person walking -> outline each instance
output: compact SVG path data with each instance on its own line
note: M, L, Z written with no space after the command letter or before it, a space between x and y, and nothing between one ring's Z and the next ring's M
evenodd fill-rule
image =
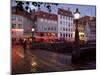
M24 56L26 54L27 46L27 40L25 38L23 41L23 46Z

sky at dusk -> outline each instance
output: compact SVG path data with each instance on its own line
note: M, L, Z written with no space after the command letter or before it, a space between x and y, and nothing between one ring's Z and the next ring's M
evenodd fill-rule
M60 3L59 5L58 3L58 6L53 5L51 8L52 9L51 13L57 14L58 8L62 8L66 10L68 10L69 7L71 12L72 10L72 13L74 13L76 9L77 8L78 8L81 14L81 16L86 16L84 15L91 16L96 16L96 6L88 5L83 5L69 4L65 3L65 4ZM41 10L44 11L48 12L46 6L45 8L42 4L41 6ZM31 2L30 5L31 9L35 9L33 8L38 9L36 8L35 7L31 5ZM12 2L12 6L16 5L15 2Z

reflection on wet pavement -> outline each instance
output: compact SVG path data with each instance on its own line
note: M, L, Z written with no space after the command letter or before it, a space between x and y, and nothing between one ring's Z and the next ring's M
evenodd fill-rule
M27 53L25 54L23 53L23 49L20 47L16 47L15 49L14 47L13 53L15 57L12 59L15 60L11 63L13 63L12 67L13 65L13 71L15 74L28 73L34 73L45 72L49 72L64 71L69 71L81 69L86 69L90 68L91 70L93 67L93 70L96 66L95 60L92 62L85 63L83 64L84 63L80 64L71 64L71 55L67 55L61 54L56 53L42 50L27 50ZM90 67L91 65L91 68Z

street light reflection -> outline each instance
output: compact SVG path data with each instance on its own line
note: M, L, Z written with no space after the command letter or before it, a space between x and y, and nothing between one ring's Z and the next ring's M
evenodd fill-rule
M36 72L37 70L37 64L35 60L32 60L31 63L32 69L31 67L31 72Z
M38 64L36 62L32 62L31 66L32 64L32 67L34 67Z
M37 63L35 59L33 57L31 60L31 65L32 67L36 67L37 65Z

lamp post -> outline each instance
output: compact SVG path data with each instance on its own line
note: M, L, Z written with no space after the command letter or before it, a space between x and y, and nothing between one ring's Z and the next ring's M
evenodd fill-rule
M78 25L78 21L80 17L80 13L77 7L76 10L74 13L75 25L75 39L74 44L75 46L72 52L72 63L76 63L76 62L80 61L80 51L79 47L80 43L79 36Z
M33 27L32 29L32 43L33 41L34 33L35 29Z

